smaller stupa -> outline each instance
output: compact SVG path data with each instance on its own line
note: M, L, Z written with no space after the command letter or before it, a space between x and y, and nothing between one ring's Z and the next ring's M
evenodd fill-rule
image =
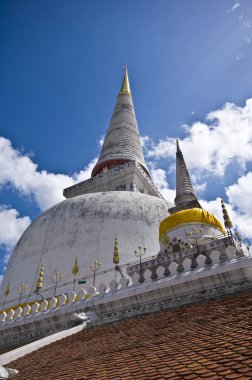
M202 209L193 187L190 177L178 140L177 139L176 166L176 196L174 202L176 207L169 208L170 215L160 223L159 234L161 252L165 251L175 243L179 242L182 246L186 247L190 246L195 242L199 243L207 239L214 239L219 237L223 237L226 233L225 229L221 223L213 214L206 210Z

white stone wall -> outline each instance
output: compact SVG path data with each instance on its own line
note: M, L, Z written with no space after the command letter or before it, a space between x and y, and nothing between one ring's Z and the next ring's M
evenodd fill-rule
M28 227L18 243L10 259L4 279L0 289L0 296L10 281L10 293L7 300L18 297L17 289L23 281L28 284L27 294L35 289L39 269L42 261L44 265L44 288L53 287L52 276L57 270L64 275L64 282L74 280L71 271L75 260L77 256L80 269L78 277L84 277L92 274L90 264L96 259L101 262L101 270L113 267L113 256L114 240L116 235L119 243L120 263L123 264L135 260L134 251L139 244L146 244L150 256L158 253L159 249L158 232L159 224L168 214L166 201L155 197L132 192L109 192L84 195L68 199L53 207L43 214ZM97 277L96 286L105 281L109 281L116 276L114 272ZM58 290L57 295L69 291L70 285ZM52 296L54 291L50 290L45 296ZM92 280L88 280L87 286L92 286ZM22 302L27 300L23 297Z

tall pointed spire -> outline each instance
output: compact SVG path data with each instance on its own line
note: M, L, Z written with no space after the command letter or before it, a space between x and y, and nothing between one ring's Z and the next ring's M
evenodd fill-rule
M127 94L125 95L131 96L131 94L129 82L127 68L126 64L124 67L124 76L123 81L119 95L122 95Z
M176 140L177 149L176 156L176 196L174 201L176 206L175 208L171 209L171 213L185 209L194 208L201 208L201 206L194 191L194 190L184 159L181 149L180 149L178 140Z
M141 145L139 132L136 119L130 88L127 69L125 65L124 72L124 76L121 88L117 100L111 120L106 134L101 152L98 161L92 171L92 176L94 176L101 172L106 171L120 165L130 161L137 161L149 176L149 173L145 162Z

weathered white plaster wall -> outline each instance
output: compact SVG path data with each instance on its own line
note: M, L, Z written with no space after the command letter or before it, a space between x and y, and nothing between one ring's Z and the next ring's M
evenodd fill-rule
M22 282L27 282L28 288L27 293L35 289L39 269L42 261L45 266L44 287L53 286L52 277L56 270L64 275L64 282L74 280L71 273L75 257L77 257L80 269L78 277L83 277L91 274L90 265L96 258L102 263L101 270L113 267L112 261L113 257L114 237L118 239L121 264L136 260L133 252L139 244L146 244L149 256L156 254L159 250L158 232L159 224L168 214L168 204L163 200L152 196L131 192L106 192L83 195L68 199L49 209L28 227L16 246L8 264L7 271L0 289L1 296L9 281L10 283L10 293L7 300L18 296L17 290ZM96 286L115 277L116 273L112 272L97 278ZM57 294L71 291L71 285L58 290ZM45 297L53 295L51 290ZM91 280L86 286L92 285Z

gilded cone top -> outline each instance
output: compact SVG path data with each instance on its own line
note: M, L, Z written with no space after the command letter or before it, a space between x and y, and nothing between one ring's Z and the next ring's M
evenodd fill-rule
M125 95L131 96L131 94L129 82L127 68L127 67L125 64L124 71L124 76L123 81L119 95L119 96L121 95L123 95L127 94Z

